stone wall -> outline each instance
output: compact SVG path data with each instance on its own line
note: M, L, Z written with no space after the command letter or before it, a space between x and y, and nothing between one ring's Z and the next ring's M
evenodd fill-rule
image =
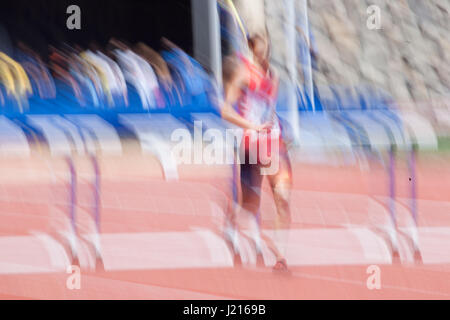
M310 25L314 36L318 54L318 70L314 72L314 79L318 85L338 84L349 85L367 84L381 88L391 93L398 102L404 105L414 105L419 102L448 100L450 96L450 0L312 0L308 1ZM251 32L262 30L267 24L272 44L273 63L282 75L285 74L286 48L291 44L286 41L286 19L285 0L239 0L236 4ZM367 26L368 15L366 11L371 4L380 7L381 29L370 30ZM301 1L295 0L297 7Z

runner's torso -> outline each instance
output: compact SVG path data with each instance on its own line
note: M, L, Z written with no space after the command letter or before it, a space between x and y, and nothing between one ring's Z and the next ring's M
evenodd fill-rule
M275 116L275 107L278 88L278 84L274 76L270 71L266 72L256 65L247 59L240 57L243 61L244 65L247 70L248 78L247 88L243 90L241 95L237 103L237 110L241 116L255 124L260 125L270 121L274 121L274 128L279 128L278 120Z

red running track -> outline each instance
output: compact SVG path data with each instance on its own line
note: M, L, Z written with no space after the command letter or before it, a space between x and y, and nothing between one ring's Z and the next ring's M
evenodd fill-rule
M233 267L225 244L220 239L220 228L229 193L229 169L220 167L187 166L180 168L180 182L166 182L162 179L160 169L154 159L139 157L101 159L102 179L102 245L105 251L105 271L95 273L90 267L89 251L83 244L81 290L70 290L65 286L69 275L65 271L66 261L60 247L45 236L67 228L67 175L63 163L52 163L56 178L53 182L43 159L2 161L3 174L0 185L0 298L5 299L357 299L450 299L450 260L448 253L450 218L450 168L445 157L420 158L418 180L419 235L423 241L423 265L414 265L409 255L406 241L402 240L401 262L392 261L382 239L369 230L374 223L387 223L387 211L378 203L384 201L386 181L381 170L362 171L355 167L334 167L298 164L294 166L294 184L292 200L293 230L291 238L291 277L273 274L270 268L273 258L266 249L265 256L266 268L253 266L251 252L243 267ZM88 182L91 176L87 165L80 159L77 163L80 175L78 216L82 230L91 228L92 193ZM409 181L405 167L399 163L397 178L399 228L406 230L412 223L407 209ZM271 234L275 212L269 192L266 187L262 205L263 227L267 235ZM367 289L367 266L377 264L381 272L381 290ZM369 194L379 201L370 201ZM241 242L248 244L244 235ZM245 218L242 222L245 231Z

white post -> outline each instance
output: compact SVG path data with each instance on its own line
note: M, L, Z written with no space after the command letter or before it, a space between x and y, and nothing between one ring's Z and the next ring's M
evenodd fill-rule
M216 0L192 0L191 4L192 10L193 37L194 47L194 57L213 74L219 86L221 86L222 78L221 44L220 35L220 24L219 20Z
M285 0L286 19L285 26L287 43L286 44L287 66L289 79L288 102L289 112L295 140L297 144L300 137L300 125L296 89L298 84L297 75L296 34L295 28L296 24L295 13L295 5L294 0Z
M306 89L306 93L309 97L312 105L313 112L315 112L314 89L313 84L312 71L312 67L310 51L311 46L310 39L309 21L308 14L308 0L301 0L300 6L299 19L297 20L300 27L304 34L304 46L301 47L302 51L302 67Z

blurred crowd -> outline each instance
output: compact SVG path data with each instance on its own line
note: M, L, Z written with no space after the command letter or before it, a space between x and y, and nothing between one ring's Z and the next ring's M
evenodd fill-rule
M49 46L49 57L42 57L23 42L18 42L9 55L0 49L0 106L14 109L22 112L29 106L28 101L33 97L40 99L54 99L64 95L71 100L75 100L79 106L93 108L129 108L131 99L136 98L133 102L133 107L141 110L162 109L188 106L194 103L199 107L212 101L212 95L216 93L215 85L210 77L196 61L168 39L163 38L161 42L163 49L160 53L141 42L132 45L112 37L104 49L94 42L86 48L64 44L58 47Z

